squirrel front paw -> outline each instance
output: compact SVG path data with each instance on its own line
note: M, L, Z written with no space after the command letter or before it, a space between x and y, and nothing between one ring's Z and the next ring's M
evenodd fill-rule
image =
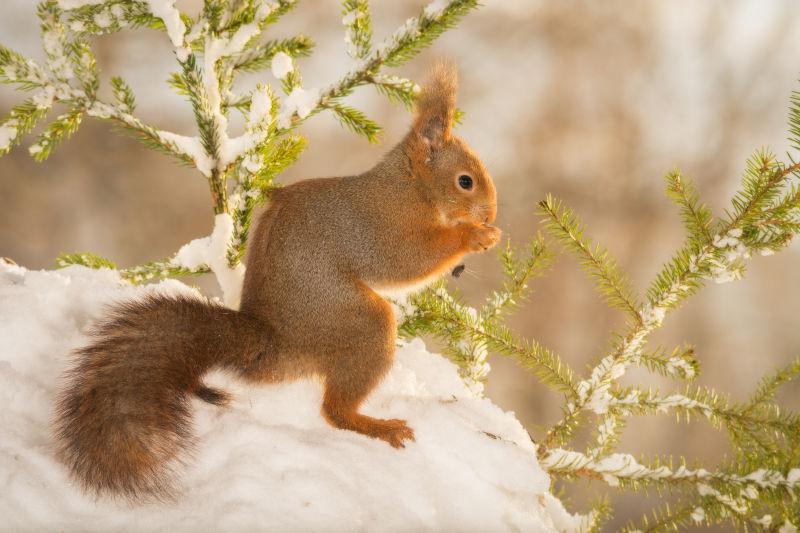
M467 248L472 252L480 252L488 250L497 244L501 237L502 233L500 229L496 227L484 224L480 226L471 226L467 235Z

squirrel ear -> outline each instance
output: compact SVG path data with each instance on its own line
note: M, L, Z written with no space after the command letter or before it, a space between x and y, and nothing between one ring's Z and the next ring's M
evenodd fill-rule
M435 149L439 148L450 139L452 125L456 104L456 96L458 85L456 66L448 62L439 62L433 67L428 80L417 99L413 129L421 139Z

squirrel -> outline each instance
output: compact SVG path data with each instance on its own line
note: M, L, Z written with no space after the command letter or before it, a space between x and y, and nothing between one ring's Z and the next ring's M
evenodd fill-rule
M230 309L206 299L160 295L118 304L92 331L91 343L75 352L75 365L66 372L56 405L54 431L58 456L75 480L87 491L136 502L174 498L176 473L195 444L191 429L190 397L194 396L221 407L230 400L228 393L204 385L203 375L214 369L228 371L250 383L267 384L318 376L324 387L321 414L330 425L380 439L399 449L415 436L404 420L371 418L358 412L360 406L393 364L397 328L391 305L383 296L418 289L457 266L466 253L486 251L498 242L502 231L492 225L496 216L496 191L489 173L464 141L452 134L458 78L452 64L437 64L417 100L411 131L373 168L355 176L303 180L275 191L249 242L240 310Z

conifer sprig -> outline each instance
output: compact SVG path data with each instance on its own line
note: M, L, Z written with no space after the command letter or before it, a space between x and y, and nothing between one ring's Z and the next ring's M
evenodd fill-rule
M508 240L505 247L500 253L499 258L506 278L500 291L494 291L488 299L484 313L489 320L498 318L507 311L518 307L528 296L531 289L528 284L538 277L544 276L552 263L553 255L540 234L528 244L525 258L518 258L518 252Z
M619 269L615 260L611 258L607 251L599 245L592 245L592 240L585 236L585 228L580 222L572 210L563 206L560 201L549 195L539 205L540 210L545 216L545 223L552 235L568 249L576 253L584 267L595 281L599 291L607 303L626 312L630 319L639 324L643 323L636 297L630 283L625 276Z
M641 353L635 363L642 367L646 368L652 372L668 377L691 381L698 376L700 364L695 356L694 347L688 346L676 347L670 355L662 350L658 350L650 353Z
M343 17L342 22L346 28L345 35L345 41L348 46L348 53L355 58L364 58L370 53L371 49L372 31L368 0L344 0L342 3L342 13Z
M519 338L499 319L529 293L528 282L541 275L549 267L552 256L540 235L530 242L524 259L517 259L519 252L508 244L500 255L505 267L506 280L501 290L495 291L484 306L478 310L464 304L458 294L446 291L442 284L410 296L407 302L398 302L405 317L399 328L400 334L407 337L431 335L445 343L445 351L462 369L462 373L479 393L489 369L487 358L489 351L514 358L519 364L533 373L545 383L570 396L577 396L573 372L557 354L535 340Z
M154 4L148 0L106 0L64 9L54 0L40 2L38 11L46 60L42 66L0 45L0 80L36 94L31 99L13 109L8 117L0 121L0 156L8 152L45 117L54 104L67 104L69 111L52 121L29 150L38 161L46 158L55 146L74 132L84 115L109 121L131 133L143 143L197 169L208 181L214 213L230 215L234 228L228 256L231 269L241 261L254 209L273 190L275 175L298 158L304 144L291 129L322 110L331 110L344 126L374 143L379 139L380 127L361 111L341 100L359 85L374 85L389 98L409 106L419 88L409 80L379 73L384 66L397 66L416 54L478 4L476 0L435 1L377 46L373 47L370 11L366 0L343 1L344 28L352 44L356 66L326 89L308 89L302 85L302 76L294 61L310 54L314 43L304 35L278 40L260 41L261 32L297 5L296 0L204 0L202 12L193 19L174 6ZM171 76L170 85L190 101L197 125L196 136L180 135L145 123L137 118L134 93L120 77L111 79L114 100L106 103L98 98L99 72L86 37L143 27L164 31L174 47L180 72ZM288 97L273 105L270 131L257 128L235 137L228 130L228 112L232 107L247 115L253 111L251 93L238 94L233 91L235 76L240 72L270 69L276 74L275 58L283 53L293 64L280 80ZM165 276L208 272L208 268L183 268L165 261L156 261L124 271L129 278L153 279Z
M303 35L281 40L271 40L248 49L235 61L233 66L235 69L247 72L255 72L269 67L273 58L278 52L282 52L293 58L299 58L309 56L313 50L314 44L312 40L308 37Z
M534 339L524 339L505 324L506 315L528 296L531 282L545 272L553 259L548 246L540 236L524 252L509 245L499 255L505 282L476 310L441 283L397 304L404 317L399 332L405 336L432 335L460 367L467 386L480 396L489 372L489 353L509 355L565 398L564 417L536 439L540 461L554 477L565 479L597 479L623 489L653 488L673 494L677 499L640 521L638 528L650 530L727 522L742 527L770 530L800 525L796 486L800 483L800 417L778 406L776 391L800 375L800 358L762 381L748 402L736 403L712 389L689 384L669 393L641 386L621 386L619 380L633 364L664 376L689 382L697 375L699 363L691 347L646 351L649 335L661 326L668 313L710 281L722 283L741 278L751 255L779 252L800 230L800 162L782 163L764 149L749 159L740 188L724 218L715 218L692 183L675 170L666 176L667 193L678 206L687 235L686 242L655 277L642 304L621 268L602 247L593 243L572 211L550 196L539 206L551 234L579 258L609 305L624 310L629 320L625 330L615 333L611 347L582 380L558 355ZM194 19L174 8L151 12L152 2L139 0L108 0L63 11L54 0L45 0L38 8L46 59L40 64L0 45L0 80L32 95L0 122L0 155L7 153L59 103L68 110L47 125L29 151L40 160L76 129L84 116L104 119L131 132L145 144L197 169L209 185L219 230L199 245L211 247L215 234L227 252L227 265L214 264L213 273L240 272L254 209L278 187L277 176L300 156L306 141L293 130L311 116L328 109L349 129L373 142L380 136L380 126L344 100L359 86L371 85L391 100L410 108L420 88L411 80L382 72L412 58L477 6L477 0L436 0L382 41L374 42L368 0L343 0L343 24L354 62L351 70L325 88L306 87L297 60L311 53L314 43L305 35L261 42L262 31L298 4L292 0L204 0L202 12ZM197 124L197 134L185 137L138 120L134 94L121 78L112 78L113 102L99 100L99 74L87 37L142 26L164 31L173 45L180 70L169 83L190 101ZM732 457L709 470L689 466L685 458L647 459L616 452L621 434L632 416L673 415L680 421L703 420L728 433ZM119 271L123 278L136 283L168 277L212 273L212 266L191 260L182 265L180 250L175 256ZM268 85L241 92L234 82L238 73L271 69L287 96L280 99ZM88 253L60 255L58 265L116 268L110 260ZM794 93L790 104L790 143L800 151L800 95ZM583 453L569 449L575 430L591 422L594 436ZM610 511L602 501L583 519L583 529L596 530ZM228 113L235 108L245 116L245 132L236 136L229 130Z
M683 222L688 231L690 236L698 242L709 245L712 241L712 226L713 216L709 208L701 202L698 192L690 181L684 179L679 171L675 170L666 175L667 193L680 208Z

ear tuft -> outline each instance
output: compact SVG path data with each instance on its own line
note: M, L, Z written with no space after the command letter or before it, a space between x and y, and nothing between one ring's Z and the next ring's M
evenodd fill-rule
M417 99L415 120L413 128L420 137L434 149L441 147L444 143L450 139L452 124L456 107L456 97L458 86L457 70L454 64L448 61L440 61L435 64L430 73L428 80Z

